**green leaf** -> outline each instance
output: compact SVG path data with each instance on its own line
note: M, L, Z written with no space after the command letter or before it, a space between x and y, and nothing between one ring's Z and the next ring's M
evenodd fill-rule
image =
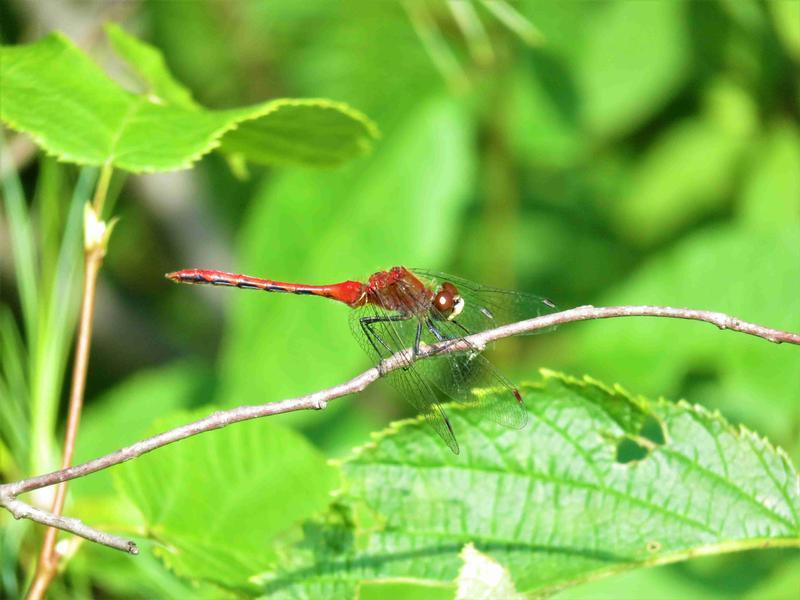
M730 83L718 82L707 92L705 116L678 121L650 146L635 167L628 192L614 207L614 219L617 226L627 238L641 244L654 244L669 239L678 230L712 213L729 198L739 170L744 152L752 145L751 135L755 128L757 108L745 91Z
M454 586L438 586L424 585L414 582L365 582L358 588L358 600L452 600L454 596ZM351 594L342 597L353 596Z
M749 224L759 226L768 231L775 227L776 223L800 223L800 134L797 127L792 123L779 121L773 125L755 147L753 166L743 190L740 208L742 219Z
M143 513L147 536L159 543L158 554L170 568L183 577L213 582L228 588L246 589L252 586L252 578L268 567L273 567L277 557L273 544L279 536L291 536L295 525L327 507L335 482L335 472L306 440L292 431L263 420L255 420L236 424L225 429L190 438L156 451L120 467L116 475L121 488ZM212 412L207 409L203 412L173 414L159 424L158 431L189 422Z
M195 102L189 89L175 79L167 67L162 53L157 49L143 42L128 34L119 26L113 22L105 23L104 29L116 53L132 67L147 86L147 93L159 99L164 103L187 109L202 109L200 105Z
M346 157L358 156L367 153L371 147L371 140L377 137L377 129L360 113L340 103L318 99L314 100L281 100L270 103L269 119L264 117L244 123L224 137L222 148L226 152L243 154L250 161L263 164L283 164L336 165Z
M138 373L91 402L85 407L76 444L76 463L92 459L144 438L153 430L154 423L166 414L203 403L211 386L212 375L208 368L194 364L178 363ZM153 552L160 552L160 542L136 539L142 553L134 560L119 552L94 544L86 544L67 565L69 577L86 576L87 566L95 585L120 597L142 596L156 598L219 598L219 587L208 585L212 593L170 572ZM142 515L127 497L114 489L113 476L117 469L124 470L125 465L98 472L70 482L67 513L106 530L120 532L127 536L141 526Z
M514 73L509 92L507 118L505 126L514 150L520 157L532 164L550 167L562 167L572 164L580 155L583 150L583 136L580 130L577 100L574 85L570 85L570 75L560 63L544 54L534 53L529 60L529 68L525 70L519 69ZM563 85L554 85L561 81Z
M320 166L335 165L365 152L376 135L375 126L364 116L345 105L326 100L302 100L280 99L238 109L214 111L197 109L168 74L157 51L111 27L114 44L135 67L156 94L135 95L124 90L109 78L62 34L54 33L30 45L1 47L3 101L0 105L0 118L13 128L30 134L43 149L65 161L91 165L110 164L133 172L184 169L223 143L253 162L266 163L276 162Z
M585 123L594 136L603 137L627 133L664 106L675 93L688 73L690 46L685 24L687 6L680 2L611 2L602 4L586 14L590 27L576 64L577 87L581 93Z
M778 35L786 49L787 53L792 57L795 63L800 62L800 3L795 0L779 0L777 1L769 2L767 6L772 16L773 24Z
M203 403L205 391L211 384L207 368L196 365L179 363L143 372L131 377L93 401L85 410L81 420L81 430L75 447L76 463L87 461L142 439L164 415ZM77 480L70 485L70 497L79 500L77 510L83 510L84 506L90 506L85 515L90 520L89 510L97 510L96 501L108 496L114 496L111 475L115 469L109 469Z
M709 325L678 320L634 318L590 322L572 325L567 354L576 357L571 366L643 391L648 394L689 395L697 401L761 429L792 452L797 449L796 423L800 420L797 378L788 375L800 373L800 352L793 346L771 344L755 337L717 330ZM653 304L721 311L746 320L789 331L800 331L800 227L787 221L782 227L752 228L741 225L708 228L697 232L645 264L611 295L598 299L598 305ZM762 202L773 203L772 197L762 197ZM769 402L770 410L764 410L764 402Z
M521 431L504 429L465 409L450 409L451 417L463 454L454 456L431 432L422 418L396 424L342 463L343 486L339 501L339 514L348 514L337 529L328 523L328 537L307 535L305 545L315 549L301 569L285 569L264 588L280 597L307 597L310 590L329 597L334 589L356 592L360 581L398 580L441 585L464 582L466 573L494 572L495 592L543 593L626 570L689 559L694 556L773 546L800 546L800 496L797 473L784 452L748 430L731 426L722 416L686 402L648 401L588 380L580 381L546 371L542 383L523 386L530 423ZM623 428L608 407L628 402L633 413L642 410L661 427L661 438ZM623 442L638 444L644 451L641 460L621 462L618 449ZM342 531L352 530L350 541Z

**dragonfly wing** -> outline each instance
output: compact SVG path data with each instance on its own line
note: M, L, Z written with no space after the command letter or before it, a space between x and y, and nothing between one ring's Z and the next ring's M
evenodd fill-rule
M483 414L490 419L504 426L517 429L521 428L527 423L527 415L520 393L515 386L486 359L478 348L472 346L465 350L443 353L441 357L433 357L415 363L415 367L422 377L446 396ZM436 313L428 308L425 312L417 314L415 320L422 328L421 342L431 345L449 340L463 345L463 337L471 332L457 320L453 321L436 319ZM412 302L415 297L415 289L406 290L401 286L395 291L402 300Z
M399 369L387 374L386 378L417 411L424 415L427 421L455 454L459 454L459 446L448 417L442 405L437 398L436 393L420 375L415 366L411 366L404 370Z
M351 313L351 329L367 354L379 363L396 353L413 346L419 321L412 315L406 316L388 313L371 305L367 305ZM414 408L418 412L424 415L427 421L455 454L459 454L459 447L449 420L445 411L438 399L436 393L418 371L417 363L408 360L404 366L389 373L384 376Z
M437 369L437 374L431 374L430 378L441 391L455 400L501 425L515 429L522 429L527 422L527 414L520 391L493 364L484 357L477 347L447 353L438 358L419 362L420 371ZM462 345L464 332L453 322L428 320L425 325L433 339L425 343L436 343L442 340L451 340Z

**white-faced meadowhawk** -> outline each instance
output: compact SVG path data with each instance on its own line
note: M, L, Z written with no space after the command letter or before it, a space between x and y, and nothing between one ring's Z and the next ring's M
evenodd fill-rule
M411 356L405 355L403 366L385 375L417 411L421 412L454 453L459 454L459 446L443 405L451 400L468 405L503 426L519 429L526 425L527 415L520 391L482 355L483 348L464 343L464 337L508 323L553 312L556 306L547 299L534 295L487 287L457 277L425 270L395 267L372 274L366 283L351 280L329 285L312 285L289 283L213 270L187 269L166 274L167 278L180 283L217 285L274 292L319 296L343 302L352 308L351 328L366 352L381 366L383 361L404 350L412 349ZM423 360L415 360L422 345L446 349L448 341L459 342L456 351L441 352Z

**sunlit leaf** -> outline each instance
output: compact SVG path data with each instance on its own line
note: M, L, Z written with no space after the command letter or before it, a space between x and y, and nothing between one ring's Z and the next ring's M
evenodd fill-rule
M144 517L146 535L159 544L156 551L170 568L183 577L212 582L230 588L249 588L256 574L273 565L277 557L273 543L278 536L290 535L294 525L327 507L335 481L335 472L303 438L292 431L263 420L242 423L181 441L121 466L116 474L121 488L139 509ZM159 423L158 431L189 422L212 412L208 408L201 413L177 412Z
M549 591L625 570L688 559L699 553L712 554L765 546L800 546L800 498L798 475L785 453L749 430L733 427L718 414L685 402L649 401L589 380L580 381L546 372L543 383L523 387L531 423L522 431L509 430L478 418L469 410L450 410L454 428L461 441L462 455L454 455L429 430L423 419L397 424L342 464L344 483L338 506L351 512L337 528L328 523L328 536L307 536L304 548L313 547L304 568L286 569L267 582L265 591L288 597L307 597L311 589L324 594L343 587L353 593L361 582L398 579L444 585L457 581L462 586L469 572L484 583L495 581L495 595ZM622 426L609 408L627 405L632 412L644 411L657 428ZM642 452L636 461L622 456L624 444L636 444Z
M190 90L174 78L167 67L162 54L159 50L141 41L125 32L121 27L114 23L107 23L104 29L114 49L136 72L146 85L148 93L160 99L167 104L189 109L198 109L202 108L193 100Z
M109 78L64 35L54 33L30 45L1 47L3 101L0 105L0 118L13 128L31 135L43 149L64 161L93 165L109 163L119 168L137 172L188 168L194 162L223 143L249 160L262 163L292 163L316 166L337 164L365 152L376 134L375 126L364 116L345 105L325 100L279 99L244 108L217 111L198 109L168 75L155 50L131 39L112 27L114 42L153 88L153 93L135 95L124 90Z
M725 415L754 425L794 451L796 418L800 418L797 375L800 371L800 354L794 346L772 344L751 336L721 332L705 324L663 319L617 319L576 325L570 351L579 367L600 377L617 381L652 395L662 394L673 395L691 393L693 400L724 411ZM596 303L605 305L654 304L721 311L757 323L789 331L800 331L800 228L788 222L765 230L739 226L712 227L694 234L647 263L622 286Z

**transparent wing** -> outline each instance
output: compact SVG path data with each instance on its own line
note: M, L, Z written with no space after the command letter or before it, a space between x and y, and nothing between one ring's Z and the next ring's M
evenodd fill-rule
M425 376L431 371L429 377L445 394L501 425L515 429L521 429L527 422L527 415L520 392L511 382L484 357L478 348L474 347L466 350L446 353L440 357L418 362L420 372ZM465 334L454 322L429 319L424 323L429 334L423 337L424 341L431 344L447 340L460 343Z
M451 399L468 406L495 422L507 427L518 429L523 427L527 421L527 415L519 392L481 353L477 347L471 346L464 350L444 352L438 357L431 357L414 363L414 367L424 379ZM415 338L417 325L421 331L420 342L429 345L451 341L463 346L463 337L471 332L458 322L436 319L437 313L430 311L429 305L424 312L416 313L414 318ZM395 292L402 298L407 297L409 303L418 296L413 288L406 289L401 284Z
M421 269L412 269L412 272L433 289L437 289L445 282L449 282L456 286L465 302L463 311L456 320L471 333L476 333L510 323L552 313L557 311L556 305L546 298L531 294L483 286L465 279L447 274ZM531 332L525 335L540 333L554 329L550 328Z
M351 312L351 329L367 354L378 363L399 351L414 346L419 321L413 314L405 315L389 313L370 304ZM449 420L434 390L416 369L419 364L408 361L404 367L388 373L385 377L418 412L424 415L427 421L455 454L459 454L459 447Z

